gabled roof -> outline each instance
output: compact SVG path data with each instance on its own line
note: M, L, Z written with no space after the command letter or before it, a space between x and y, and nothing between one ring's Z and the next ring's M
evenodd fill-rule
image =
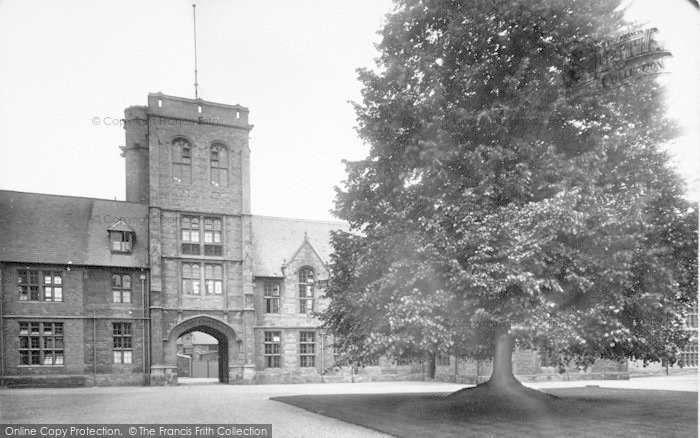
M282 264L282 268L286 268L289 264L295 260L299 254L301 252L307 247L315 254L317 258L321 260L325 264L327 261L322 257L318 253L310 242L309 242L307 233L305 232L303 241L299 247L294 251L293 255Z
M148 263L147 250L148 208L144 204L88 198L8 191L0 190L0 262L40 263L51 264L66 264L70 261L74 265L108 266L113 267L145 267ZM125 223L136 235L132 254L119 254L111 252L107 229L119 222L119 218L124 218Z
M135 233L135 231L124 222L125 221L121 219L109 227L108 226L107 231L113 231L126 232Z
M330 255L333 251L330 241L330 231L347 230L348 226L343 222L318 221L262 216L252 216L253 252L253 275L260 277L282 277L282 265L291 261L306 239L324 263L329 263Z

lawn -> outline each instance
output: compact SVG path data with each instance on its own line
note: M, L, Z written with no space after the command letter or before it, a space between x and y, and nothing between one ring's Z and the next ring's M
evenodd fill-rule
M584 387L546 390L552 397L528 397L497 405L487 400L475 398L445 398L446 394L381 394L321 395L274 397L272 399L324 415L401 437L424 437L463 436L477 437L528 436L558 437L562 436L641 437L657 436L670 437L698 437L698 394L694 392L681 392Z

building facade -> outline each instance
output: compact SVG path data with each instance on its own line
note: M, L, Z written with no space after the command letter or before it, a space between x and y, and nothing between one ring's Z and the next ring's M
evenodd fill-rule
M17 386L36 385L141 384L150 372L147 347L148 310L147 305L148 255L147 224L143 221L128 225L111 216L118 213L128 217L142 217L147 214L146 206L134 203L71 197L0 191L0 355L0 381Z
M208 347L206 373L226 383L279 383L335 381L418 380L426 377L423 364L384 359L361 370L335 367L331 343L314 314L326 306L322 285L329 278L330 232L346 228L344 223L253 216L250 205L250 162L248 108L175 97L149 93L148 104L125 109L125 145L121 147L126 167L126 201L118 201L6 191L0 191L0 386L56 385L177 384L178 376L193 375L196 369L182 347L190 334L202 332L216 339L216 348ZM489 375L489 364L442 356L437 363L436 379L472 383ZM519 376L563 378L533 351L515 354L514 365ZM627 364L601 362L585 372L588 377L627 377Z
M247 108L149 93L147 106L136 106L125 109L125 145L121 147L126 167L126 202L4 191L0 191L0 280L2 287L0 376L5 384L19 385L28 384L173 384L177 382L178 338L194 332L204 332L218 340L218 379L230 383L318 381L324 369L333 363L326 340L313 313L324 308L322 282L328 278L329 232L345 227L341 223L252 216L250 209L250 160L248 112Z

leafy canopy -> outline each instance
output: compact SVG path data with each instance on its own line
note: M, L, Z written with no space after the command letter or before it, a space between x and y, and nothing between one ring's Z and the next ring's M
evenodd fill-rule
M445 352L477 358L491 358L496 327L507 327L521 346L540 348L584 362L600 357L654 360L670 357L686 340L680 313L697 291L697 209L683 200L683 188L663 148L677 133L673 123L664 117L663 90L651 76L608 89L592 86L574 90L563 80L583 41L603 41L628 29L617 1L526 0L500 1L399 0L383 27L376 70L360 69L364 100L356 105L360 137L371 146L367 159L347 163L346 187L337 190L336 215L350 223L352 232L333 235L332 275L327 293L332 300L322 319L335 335L339 352L356 363L366 363L380 355L415 356L424 352Z

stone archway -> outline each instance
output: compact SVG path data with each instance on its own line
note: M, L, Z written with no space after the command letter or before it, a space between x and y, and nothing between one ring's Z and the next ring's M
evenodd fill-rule
M229 383L229 364L236 363L238 355L238 346L236 334L232 327L223 321L206 315L199 315L183 320L170 330L164 352L166 364L177 364L177 342L178 338L186 334L197 331L205 333L213 337L218 341L219 361L218 365L219 373L219 382L225 383Z

